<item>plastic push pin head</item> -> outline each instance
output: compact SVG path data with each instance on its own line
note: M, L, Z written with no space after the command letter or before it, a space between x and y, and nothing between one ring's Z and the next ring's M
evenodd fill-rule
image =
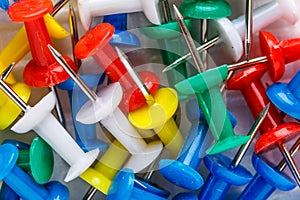
M0 164L1 168L0 173L0 179L7 183L8 186L19 195L23 199L50 199L48 200L61 199L65 200L69 199L69 191L65 186L58 182L50 182L42 186L38 184L27 174L19 168L16 164L18 157L18 149L14 146L10 144L4 144L0 146Z
M298 71L289 83L276 83L270 86L267 90L267 94L271 102L278 108L282 111L291 116L299 120L300 118L300 92L299 88L300 80L300 71Z
M69 77L68 75L55 60L51 55L47 47L48 44L52 44L51 40L44 21L43 16L48 13L51 9L53 5L51 1L47 0L32 1L28 0L21 0L11 5L8 11L8 15L10 16L11 20L19 22L23 21L25 25L26 30L32 56L33 59L27 64L24 70L23 75L24 82L29 85L35 87L42 87L53 86L61 82L65 81ZM77 66L75 66L71 59L66 56L65 57L70 65L75 70L77 70Z
M135 179L133 171L125 168L120 171L115 177L110 187L107 197L108 200L115 200L122 199L127 200L131 199L140 198L143 196L143 198L151 200L165 200L167 199L154 194L152 194L142 189L141 189L134 184Z
M231 15L232 11L231 6L224 0L216 0L212 1L210 0L185 0L180 6L180 10L184 16L197 19L213 19L226 17Z
M158 4L159 0L133 0L131 1L115 0L112 2L109 0L96 1L94 0L78 0L78 9L81 22L85 30L88 30L91 24L93 17L99 16L103 16L113 14L126 13L139 12L143 12L150 22L157 25L161 24L160 12Z
M137 36L134 34L128 31L127 30L127 13L123 13L121 14L107 15L103 17L103 23L109 23L115 27L115 31L110 41L110 44L113 45L121 45L132 46L136 47L140 46L140 42Z
M1 7L4 11L8 11L7 10L9 6L9 4L8 0L0 0L0 9Z
M120 60L115 50L108 44L113 35L114 31L114 27L110 24L106 23L103 23L96 26L87 32L79 41L76 45L74 50L75 54L78 58L83 59L88 57L93 56L100 66L101 66L112 82L120 82L124 92L123 96L123 100L120 105L121 109L127 112L137 109L144 105L146 103L143 94L137 89L135 84L131 77L129 76L125 67ZM159 80L158 76L151 72L144 71L140 73L143 81L147 86L148 90L153 94L159 86Z
M15 145L19 150L19 157L17 163L18 166L23 169L29 170L35 181L40 184L44 184L48 182L51 178L54 166L54 159L52 151L52 148L43 140L39 137L36 137L32 142L30 146L30 149L25 150L23 147L27 146L26 145L25 143L9 140L5 140L4 139L3 144L7 144L7 143Z

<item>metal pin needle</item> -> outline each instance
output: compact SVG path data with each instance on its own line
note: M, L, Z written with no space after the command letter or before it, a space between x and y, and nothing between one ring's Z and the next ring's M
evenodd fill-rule
M246 0L246 13L245 17L246 27L246 33L245 38L244 45L246 60L249 60L250 54L252 49L253 35L253 1L251 0Z

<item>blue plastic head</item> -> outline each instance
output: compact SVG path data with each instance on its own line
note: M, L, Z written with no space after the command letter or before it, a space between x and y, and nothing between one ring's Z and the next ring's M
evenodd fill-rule
M30 145L22 142L20 141L10 139L7 139L3 140L2 144L11 144L15 146L19 149L26 150L30 148Z
M16 164L18 157L18 148L11 144L4 144L0 146L0 180L3 180L11 171Z
M198 198L196 194L189 192L183 192L185 193L180 193L173 197L172 200L198 200Z
M47 200L58 200L56 199L63 200L69 200L70 198L69 192L68 188L59 182L57 181L53 181L46 184L45 185L45 186L48 190L48 196Z
M7 0L0 0L0 8L1 8L5 11L7 11L9 6L9 1Z

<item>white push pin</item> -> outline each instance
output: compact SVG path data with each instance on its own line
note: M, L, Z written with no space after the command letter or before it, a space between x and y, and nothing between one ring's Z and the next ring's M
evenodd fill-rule
M223 56L221 60L223 64L223 58L228 62L235 62L239 60L243 54L243 41L245 38L246 31L245 22L245 15L243 15L231 21L227 18L222 18L214 20L209 20L209 27L208 31L209 39L217 35L221 38L222 42L219 43L215 46L209 49L212 55L217 55L219 60L219 56ZM269 25L282 18L292 25L296 23L298 19L298 14L297 7L294 0L274 0L257 8L253 10L253 23L252 32L256 33Z
M96 0L78 0L78 9L81 22L85 30L88 30L90 26L93 17L99 16L103 16L112 14L127 13L139 12L143 12L149 21L154 24L159 25L161 24L161 19L159 5L159 0L100 0L102 1Z
M24 102L11 88L9 88L3 80L4 75L2 75L0 79L0 87L11 99L13 101L21 108L24 113L23 117L10 129L17 133L25 133L31 130L33 130L53 148L67 163L71 166L65 178L66 182L70 181L81 175L84 171L92 165L97 158L99 153L99 149L95 149L89 152L85 153L77 144L70 135L63 127L57 119L52 115L51 111L54 107L56 98L52 91L47 95L33 107L31 107ZM12 65L5 71L7 72L11 71Z
M94 91L90 90L84 82L68 65L59 52L49 45L48 47L55 58L67 72L76 83L88 97L90 101L83 105L77 114L76 119L78 121L85 124L92 124L101 121L102 125L107 128L114 137L132 154L131 161L126 163L126 167L134 165L132 169L136 172L141 171L155 160L162 150L163 147L161 141L155 141L148 144L145 141L137 131L131 124L126 117L118 107L123 95L122 89L119 82L113 83L99 91L97 95Z

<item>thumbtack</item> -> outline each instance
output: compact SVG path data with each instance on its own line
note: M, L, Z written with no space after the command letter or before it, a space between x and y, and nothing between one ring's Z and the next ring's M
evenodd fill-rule
M78 9L81 21L82 24L85 30L88 30L91 24L93 17L100 16L123 13L144 12L145 15L151 23L159 25L161 22L158 4L159 0L138 0L128 1L124 2L123 0L116 0L112 3L111 1L107 0L101 1L101 2L93 0L84 1L80 0L78 2Z
M5 129L15 121L22 111L17 105L2 92L0 92L0 97L1 95L0 102L1 107L0 116L0 130L4 130ZM24 102L26 102L29 100L31 92L30 88L25 84L21 82L15 82L15 83L11 85L9 84L13 91L21 97ZM11 71L14 65L14 64L15 63L11 64L9 68L3 71L1 75L0 74L1 79L6 81L6 78L8 78Z
M0 3L0 9L1 7L4 11L8 11L7 10L9 6L9 1L7 0L1 0Z
M20 196L15 192L4 182L3 181L1 186L0 193L0 199L3 200L19 200L20 198Z
M172 198L172 200L198 200L198 198L196 194L189 192L181 192L183 193L179 193Z
M126 45L136 47L140 46L140 42L137 36L134 34L128 31L127 30L127 13L120 13L122 14L107 15L103 17L103 23L108 23L114 26L115 30L115 31L110 41L110 44L113 45Z
M16 164L18 157L18 151L17 147L16 147L11 144L4 144L0 146L0 154L2 159L1 165L0 176L0 180L4 181L10 188L14 191L23 199L47 199L51 200L58 199L65 199L65 200L69 199L69 192L67 187L56 181L50 182L42 186L37 183L26 173L19 168Z
M164 51L160 51L161 55L164 65L168 65L172 63L172 62L180 57L179 55L185 54L186 50L184 47L178 24L176 21L172 20L171 13L168 0L160 0L159 3L163 21L163 24L158 26L150 26L142 28L139 28L139 31L146 35L149 38L157 40L159 47ZM187 77L187 71L184 63L176 68L176 71L171 71L166 74L168 79L169 85L173 85L181 80L185 77ZM185 21L189 29L192 25L192 19L186 19Z
M143 169L151 163L160 153L162 149L162 144L157 141L147 144L141 137L134 127L130 123L125 115L121 111L118 107L118 105L122 97L122 91L119 83L114 83L105 88L98 92L103 95L98 95L86 85L84 81L77 75L64 59L61 54L57 51L50 45L47 45L55 59L57 60L78 86L85 94L88 97L89 101L83 105L77 114L76 119L78 121L85 124L91 124L95 123L99 121L113 134L115 138L119 140L122 144L131 154L136 155L140 157L140 162L136 165L140 167L139 171Z
M140 108L129 113L128 118L131 123L137 128L145 130L154 129L160 139L165 146L170 152L172 157L176 157L183 142L183 137L178 129L177 125L172 117L176 111L178 104L178 98L176 93L174 89L168 88L160 88L152 95L144 84L139 76L134 70L132 66L127 59L125 53L121 51L117 46L116 50L122 63L123 63L129 74L136 84L146 100L147 104Z
M32 142L29 149L29 147L25 148L27 144L26 144L22 142L11 140L4 140L2 144L10 144L15 145L18 149L19 154L18 155L17 165L22 169L25 171L30 171L32 176L36 182L40 184L44 184L48 182L51 178L54 166L54 159L52 151L52 148L43 140L39 137L37 137L32 140Z
M231 21L227 18L224 18L212 20L209 21L209 27L208 32L209 38L217 35L223 40L219 44L214 47L209 49L211 55L219 55L215 61L221 60L225 60L228 62L235 62L239 60L243 54L243 41L245 37L246 32L245 23L245 15L243 15ZM297 11L296 7L294 0L273 0L253 10L253 28L252 30L253 34L256 33L264 28L282 18L283 18L292 25L296 23L298 19Z
M239 197L240 200L252 199L254 195L258 200L266 199L277 189L284 191L288 191L293 189L296 185L290 180L283 175L279 174L285 169L286 163L284 159L273 169L253 153L252 160L253 165L257 172L257 173L250 182ZM300 143L299 137L290 150L290 153L292 156L298 151Z
M22 26L22 27L9 43L4 47L0 53L0 71L4 70L8 66L13 62L17 63L18 62L28 53L30 49L28 41L26 34L25 26ZM52 17L57 13L52 11L56 10L57 11L62 7L58 7L57 4L69 1L67 0L62 0L57 3L50 12L50 14L45 14L44 19L46 23L47 28L51 37L58 39L61 39L66 37L70 34ZM14 84L16 81L12 74L9 74L11 75L7 78L6 82L10 84Z
M243 185L249 182L252 177L251 173L247 171L244 167L240 166L240 164L250 145L254 139L256 135L261 124L267 115L269 107L268 104L260 113L258 117L255 121L250 130L248 134L250 138L247 143L241 146L232 161L227 157L220 154L211 156L204 157L204 161L206 166L211 172L206 181L203 188L199 194L199 199L223 199L224 196L229 189L231 185Z
M247 62L243 61L243 62L229 66L229 69L226 65L203 72L198 67L198 74L176 84L175 87L179 93L186 95L194 95L195 93L200 107L204 114L206 120L212 133L216 143L207 150L207 154L214 154L222 152L233 148L246 143L250 136L237 136L235 135L231 124L228 115L227 111L219 86L226 78L228 74L228 69L232 70L250 65L254 63L265 61L266 58L258 58ZM174 9L178 19L182 19L181 15L177 9ZM184 36L188 37L190 35L183 32ZM179 24L185 26L184 22Z
M60 66L50 54L47 48L47 44L52 44L48 31L47 31L43 17L46 14L50 11L53 5L50 0L40 0L39 3L34 2L34 7L32 1L28 0L21 0L11 5L8 10L8 14L12 21L16 21L18 22L23 21L25 25L26 30L31 52L33 58L25 67L23 74L23 78L25 83L31 86L36 87L40 87L53 86L58 83L62 82L69 77L63 69L62 71ZM78 69L73 63L70 58L65 56L71 66L75 69ZM28 8L26 12L24 12L24 8Z
M124 92L123 96L123 100L119 106L125 112L131 111L139 108L146 103L144 98L140 91L136 87L133 80L127 75L126 69L120 60L116 52L112 46L108 44L113 35L114 31L114 27L107 23L103 23L96 26L87 32L80 40L76 45L75 50L74 50L77 57L81 59L86 58L93 55L93 57L102 68L112 82L119 82L121 85ZM149 90L152 94L156 91L159 85L159 79L157 75L151 72L144 71L140 73L142 79L146 84Z
M260 129L262 134L258 139L255 145L255 153L258 153L267 148L273 146L276 142L280 151L286 159L287 163L294 174L295 179L298 179L298 171L294 161L287 153L283 141L288 139L295 135L299 132L300 126L295 123L284 123L283 119L276 109L272 103L269 110L269 114L267 116ZM256 117L258 113L257 111L270 102L266 94L264 86L260 80L264 73L269 69L266 64L260 64L247 69L239 73L230 79L227 83L227 89L240 89L252 113L253 117Z
M202 159L206 154L204 153L208 146L213 142L213 138L209 137L207 122L203 121L204 117L201 111L195 113L195 109L198 106L196 101L189 101L186 105L186 113L192 125L185 141L178 156L177 155L177 160L165 159L160 160L159 165L159 170L163 177L178 186L191 190L197 190L202 186L204 182L201 176L197 171ZM234 124L236 122L234 118L231 118L231 122Z
M134 199L138 199L142 197L146 199L153 200L164 200L168 199L154 194L153 194L142 189L138 186L138 182L136 182L133 171L129 169L125 168L120 171L115 177L110 188L107 196L106 199L111 200L123 199L125 200Z
M276 83L270 86L267 90L267 94L271 102L278 108L282 111L293 117L297 119L300 119L299 108L300 110L300 100L299 102L300 96L299 86L300 80L300 71L298 71L294 76L289 82L290 83Z
M24 102L1 78L0 81L0 88L24 113L23 117L10 129L18 133L25 133L31 130L33 130L53 148L71 167L68 172L65 181L69 181L77 177L89 167L94 161L99 153L98 149L85 153L84 153L69 134L56 119L51 113L51 111L55 104L55 96L51 92L47 95L37 104L33 107L31 107ZM55 130L54 132L50 130ZM60 138L59 140L56 138Z

